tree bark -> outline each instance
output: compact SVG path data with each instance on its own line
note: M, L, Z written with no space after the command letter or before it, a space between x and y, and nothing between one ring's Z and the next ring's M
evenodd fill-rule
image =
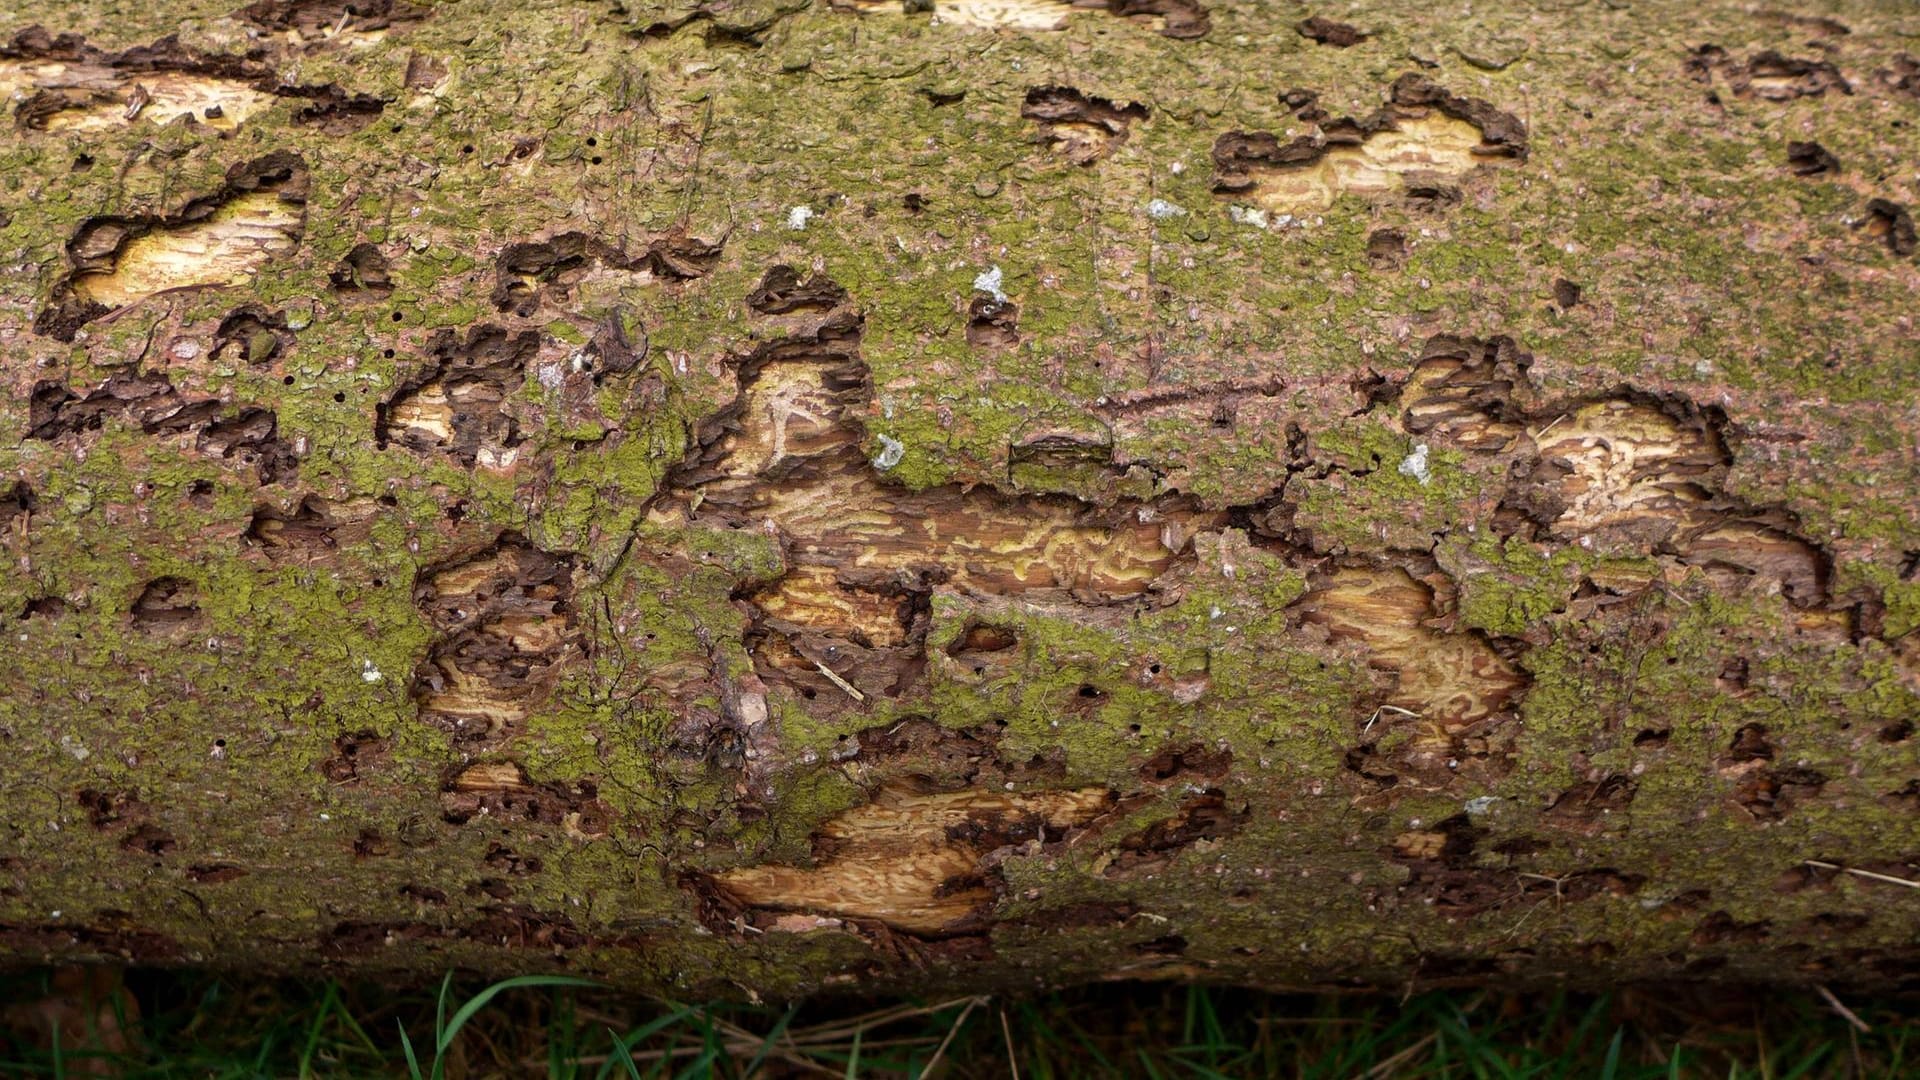
M983 989L1146 975L1296 987L1691 977L1910 985L1920 924L1920 580L1913 161L1920 150L1920 16L1864 3L1821 15L1544 0L1477 10L1156 0L859 2L685 0L543 7L484 1L265 0L235 11L46 3L0 54L16 124L1 146L0 546L6 693L0 703L0 956L292 968L570 970L674 994Z

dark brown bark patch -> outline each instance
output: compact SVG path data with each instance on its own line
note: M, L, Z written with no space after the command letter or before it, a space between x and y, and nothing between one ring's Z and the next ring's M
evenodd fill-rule
M245 534L246 540L276 560L287 558L311 559L337 551L344 538L351 540L363 538L372 515L371 501L336 504L310 493L302 496L290 510L273 505L262 505L255 508Z
M132 604L131 618L134 628L150 633L163 634L193 629L201 625L202 617L197 601L197 586L186 578L167 576L149 581Z
M593 272L610 272L669 280L687 280L704 276L717 263L724 242L704 240L674 231L654 238L637 255L584 232L566 232L544 240L510 244L497 255L493 303L500 311L530 318L544 302L563 303L581 279Z
M135 794L124 791L103 791L92 787L75 792L76 801L86 815L88 823L94 829L105 830L123 826L143 819L148 811L145 805Z
M607 836L612 826L612 809L598 797L598 784L589 778L571 782L535 782L518 762L494 761L471 765L454 772L442 785L440 797L443 821L460 826L481 817L504 823L534 823L559 827L564 834L581 840Z
M1295 29L1301 36L1320 44L1341 48L1348 48L1370 39L1370 35L1351 25L1321 16L1314 15L1295 23Z
M248 875L248 871L243 867L229 863L203 863L190 866L185 872L186 878L197 884L221 884L237 880Z
M367 33L422 20L430 14L430 8L400 0L259 0L232 13L234 17L270 31L290 32L303 39L323 38L340 32Z
M976 294L970 304L965 334L967 342L977 349L1002 350L1011 348L1019 343L1018 321L1019 307L1011 301L998 299L984 294Z
M1711 43L1694 48L1686 63L1687 69L1698 81L1711 83L1717 73L1737 97L1777 102L1822 95L1831 89L1851 95L1854 87L1831 61L1789 57L1771 49L1760 51L1743 61L1734 59L1725 49Z
M368 293L375 297L384 297L393 290L388 260L374 244L363 242L355 245L329 275L330 284L337 291L344 293Z
M1788 167L1795 175L1808 177L1832 174L1840 171L1841 164L1838 158L1818 142L1808 141L1791 141L1788 145Z
M33 487L24 480L17 480L0 492L0 527L10 526L14 518L31 514L39 506Z
M1120 879L1156 874L1170 865L1176 857L1191 850L1205 850L1237 831L1245 823L1249 812L1247 806L1231 807L1222 791L1210 788L1191 795L1181 801L1170 815L1123 839L1103 870L1105 877Z
M284 314L258 304L246 304L228 313L216 327L211 356L217 360L235 360L253 366L265 366L282 357L295 339Z
M1136 102L1121 104L1102 97L1092 96L1069 86L1048 85L1028 89L1021 110L1021 116L1040 123L1043 139L1053 150L1074 164L1089 165L1109 155L1126 142L1132 123L1147 119L1148 107Z
M526 366L539 349L540 335L534 330L511 332L488 323L471 328L463 341L453 329L439 330L427 345L430 364L407 379L376 410L376 445L383 448L395 443L412 451L448 454L467 467L504 468L513 462L513 450L523 442L518 422L505 408L508 396L524 386Z
M539 550L516 533L504 533L487 550L423 572L415 589L415 602L437 635L428 656L415 673L412 689L423 720L446 731L462 744L498 744L514 737L531 711L570 665L584 657L584 647L573 609L573 559Z
M331 783L345 785L359 780L364 771L377 766L386 757L389 741L370 728L336 736L333 743L334 752L319 763L319 770Z
M1369 262L1376 270L1395 270L1404 265L1408 254L1408 249L1405 235L1397 229L1386 228L1377 230L1369 234L1366 251Z
M814 273L803 280L794 268L785 264L778 264L767 270L756 287L746 298L747 306L756 313L764 315L783 315L803 311L828 311L847 301L847 290L824 274Z
M1867 235L1882 240L1891 253L1899 257L1912 256L1917 248L1915 223L1910 211L1905 205L1883 198L1874 198L1867 205L1863 226Z

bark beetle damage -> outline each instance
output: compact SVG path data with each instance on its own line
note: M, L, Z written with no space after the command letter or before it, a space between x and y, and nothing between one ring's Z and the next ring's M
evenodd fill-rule
M514 951L546 950L563 959L565 950L588 947L644 951L651 943L638 935L593 935L581 930L565 913L545 912L520 904L492 904L480 907L480 918L458 926L417 922L353 920L338 923L317 943L322 955L352 957L388 952L402 943L457 942L477 943Z
M254 366L266 366L278 359L294 344L295 338L283 313L271 310L259 304L246 304L224 316L215 331L211 357L216 360L235 360Z
M763 44L767 33L784 19L809 7L812 0L770 0L758 3L741 3L736 0L701 0L690 8L684 4L674 5L672 16L634 25L632 36L643 39L665 39L695 24L703 26L702 41L709 47L741 47L757 50ZM627 14L623 8L616 7L616 13ZM660 13L655 5L655 11L642 17Z
M1543 822L1561 830L1589 836L1596 835L1623 824L1622 814L1629 808L1638 789L1637 782L1626 776L1618 774L1607 774L1577 784L1556 796L1546 809L1542 817Z
M978 292L970 302L965 335L967 342L976 349L1005 350L1016 346L1020 339L1018 324L1019 309L1016 303Z
M1734 60L1724 48L1710 43L1695 47L1686 62L1686 67L1696 80L1711 84L1717 72L1737 97L1779 102L1820 95L1833 88L1851 96L1855 89L1832 62L1788 57L1770 49L1756 53L1744 61Z
M147 813L146 805L133 793L122 791L109 792L88 788L75 792L76 803L85 811L89 825L96 830L105 830L130 827L144 819Z
M1882 84L1894 92L1914 97L1920 98L1920 59L1903 52L1894 56L1890 68L1881 70L1876 73Z
M202 624L202 616L197 603L197 586L186 578L167 576L154 579L145 584L129 610L133 627L148 633L163 634L197 629Z
M867 15L890 14L930 10L942 22L969 27L1026 31L1055 31L1065 29L1068 17L1078 10L1096 10L1127 18L1140 17L1166 36L1177 39L1198 39L1211 31L1209 10L1195 0L941 0L920 7L897 0L832 0L834 8Z
M74 34L53 35L37 26L18 32L9 44L0 46L0 96L21 99L14 112L15 125L25 131L90 132L136 124L164 125L180 121L225 135L284 98L307 101L292 116L296 123L317 125L329 134L344 134L358 129L384 111L385 99L349 92L334 84L285 85L257 55L237 56L200 54L182 45L175 36L116 53L101 51Z
M330 40L347 34L368 35L384 31L392 27L422 20L430 14L430 8L398 0L258 0L233 13L234 17L270 31L285 32L296 41Z
M1797 534L1798 523L1785 511L1755 508L1726 493L1721 486L1732 457L1723 436L1724 421L1688 401L1622 393L1560 408L1539 401L1525 378L1529 359L1508 338L1481 342L1442 336L1432 340L1399 394L1404 427L1408 433L1471 452L1511 458L1513 477L1494 523L1497 530L1599 550L1650 554L1704 570L1716 583L1733 592L1753 582L1781 592L1797 607L1812 608L1827 603L1827 555Z
M846 289L822 274L814 273L803 281L793 267L781 263L768 269L757 286L746 298L747 306L756 313L764 315L782 315L805 311L828 311L847 302Z
M17 480L0 493L0 527L10 527L15 518L30 515L38 506L38 500L33 488L25 480Z
M1866 215L1862 223L1867 235L1882 240L1890 252L1898 257L1906 257L1914 254L1917 248L1915 223L1909 210L1903 205L1884 198L1875 198L1868 202Z
M360 779L362 770L377 766L387 757L390 741L369 728L336 736L333 743L334 753L319 763L319 771L332 783L339 785L351 784Z
M1248 198L1267 212L1294 215L1326 211L1342 193L1376 198L1399 192L1432 202L1458 199L1450 186L1478 165L1527 159L1527 132L1521 120L1483 101L1455 96L1418 73L1406 73L1391 84L1386 105L1369 117L1328 120L1305 99L1319 130L1285 141L1270 132L1229 132L1218 137L1212 151L1215 192Z
M1445 633L1432 628L1435 615L1432 589L1398 567L1382 569L1350 568L1335 570L1325 585L1311 592L1297 604L1307 624L1325 627L1333 640L1359 642L1370 665L1393 676L1393 686L1361 728L1361 741L1349 757L1354 770L1385 785L1427 789L1444 789L1462 775L1488 782L1506 771L1505 753L1512 740L1517 707L1530 679L1473 632Z
M1840 172L1841 164L1837 157L1819 143L1810 141L1791 141L1788 145L1787 157L1789 169L1797 176L1817 176Z
M546 240L509 245L496 259L496 282L491 299L498 310L522 317L533 317L543 301L562 305L574 288L596 276L617 275L622 284L642 284L654 280L688 280L705 275L718 261L723 244L674 233L653 239L644 251L631 255L617 247L583 233L570 232Z
M470 328L464 343L453 329L438 330L425 349L432 364L403 382L388 400L376 406L375 442L382 449L393 443L417 452L445 452L467 467L507 468L514 462L522 438L517 420L506 409L506 397L524 385L527 363L538 353L540 334L532 329L513 333L488 323Z
M335 291L348 294L367 293L373 299L383 298L393 291L388 260L372 243L361 242L353 247L329 276L329 283Z
M515 736L533 707L547 696L567 665L586 654L571 602L574 590L572 558L540 551L516 533L504 533L487 550L422 573L415 587L415 603L438 635L426 659L415 672L412 691L424 720L444 730L465 747L501 745Z
M1392 892L1398 903L1415 902L1427 905L1448 918L1472 917L1519 903L1535 904L1542 901L1575 902L1599 896L1628 897L1640 891L1646 880L1638 874L1623 874L1609 868L1584 869L1559 876L1525 873L1489 863L1488 858L1503 862L1506 856L1497 852L1486 858L1475 854L1483 834L1466 815L1458 815L1423 829L1410 830L1397 835L1385 855L1408 870L1407 880Z
M743 596L756 618L749 642L761 680L806 697L821 716L907 692L920 678L931 594L937 589L973 595L1010 596L1097 605L1141 600L1180 554L1199 521L1177 505L1130 505L1102 511L1058 496L1014 500L991 492L950 487L912 493L887 483L862 450L862 415L872 395L867 368L858 355L860 319L840 309L825 316L812 333L782 340L738 360L738 398L699 433L699 449L674 475L649 514L659 524L762 530L778 538L785 553L785 575Z
M1747 724L1737 731L1726 753L1717 763L1719 776L1733 782L1732 801L1757 821L1769 822L1783 819L1797 802L1818 796L1830 778L1817 770L1801 766L1775 764L1776 750L1764 725Z
M71 342L85 323L159 292L192 287L237 285L245 282L275 258L294 250L304 227L307 169L301 158L290 152L278 151L230 169L221 191L190 201L171 215L95 217L82 224L65 247L71 269L35 320L35 332Z
M20 32L0 52L0 89L8 100L19 99L14 111L15 126L25 131L87 132L139 123L162 126L181 118L219 132L231 131L253 115L271 107L276 100L271 73L256 61L231 57L197 57L170 36L152 45L117 54L104 53L69 33L54 37L36 26Z
M776 910L825 912L837 917L874 920L906 933L934 936L978 930L982 909L996 897L992 881L997 860L1015 852L1038 853L1106 811L1114 801L1106 788L1043 791L1025 794L972 790L928 794L883 786L866 805L827 821L814 835L814 867L761 866L731 870L715 876L714 883L742 906Z
M1021 111L1022 117L1037 121L1042 128L1042 137L1052 150L1076 165L1088 165L1109 155L1127 140L1132 123L1148 118L1148 107L1136 102L1121 104L1065 86L1040 86L1028 90Z
M187 953L175 939L165 934L130 927L125 913L103 911L96 913L91 926L73 926L65 922L55 925L35 925L0 923L0 949L17 956L59 956L82 960L89 957L116 962L146 963L179 959Z
M339 547L343 539L350 545L365 539L376 510L374 501L361 499L335 504L314 494L305 494L289 510L273 505L258 506L254 511L245 534L247 541L257 546L273 559L311 559L331 552Z
M1368 40L1373 36L1353 26L1320 16L1311 16L1295 24L1295 29L1301 36L1320 44L1341 48L1348 48Z
M1102 854L1093 864L1093 872L1111 879L1125 879L1155 875L1170 865L1176 857L1188 851L1207 852L1231 835L1247 820L1251 811L1247 804L1230 805L1224 793L1216 788L1206 788L1194 792L1179 802L1169 815L1120 840L1117 847Z
M164 436L193 435L196 452L254 466L262 485L293 478L299 464L290 446L278 437L276 413L250 404L234 407L215 398L191 400L182 395L165 375L116 374L81 396L58 382L36 383L29 400L29 428L24 438L58 441L74 438L82 432L100 429L109 415L119 415L139 425L144 434Z
M613 817L612 809L598 797L597 784L591 779L563 782L536 783L518 762L498 761L470 765L454 773L443 785L440 798L444 821L461 826L482 815L498 822L535 823L558 827L565 835L578 839L595 839L609 835Z
M868 804L824 822L813 836L813 863L805 867L761 865L688 880L710 927L718 931L847 929L883 944L909 946L934 938L951 942L986 930L989 909L1005 889L998 867L1009 858L1047 855L1086 844L1095 831L1166 795L1168 815L1113 842L1095 862L1095 873L1132 878L1157 872L1187 850L1207 850L1247 821L1247 805L1232 806L1217 788L1195 784L1224 777L1233 762L1230 749L1189 744L1165 748L1137 769L1144 788L1122 800L1106 788L1028 790L1061 782L1061 762L1038 756L1020 763L1002 756L997 729L953 730L929 720L915 719L847 736L832 756L837 763L857 762L863 774L878 777ZM1061 924L1049 912L1034 923L1053 930Z

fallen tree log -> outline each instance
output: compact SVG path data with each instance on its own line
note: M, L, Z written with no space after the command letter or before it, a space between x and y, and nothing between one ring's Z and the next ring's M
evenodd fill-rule
M1136 975L1306 986L1699 978L1912 985L1920 882L1920 523L1912 160L1920 142L1920 16L1864 4L1816 17L1732 5L1507 4L1476 13L1170 0L858 2L759 0L567 5L267 0L230 12L45 4L0 53L15 129L0 146L0 356L0 595L7 693L0 702L0 956L301 968L581 972L676 994L1017 987Z

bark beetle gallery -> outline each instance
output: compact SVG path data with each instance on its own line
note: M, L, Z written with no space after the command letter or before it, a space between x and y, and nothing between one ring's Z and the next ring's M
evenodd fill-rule
M271 0L193 20L46 4L0 48L13 131L0 147L0 375L0 587L8 692L0 697L0 955L406 971L567 969L674 994L787 995L836 986L938 992L1139 976L1330 986L1662 978L1911 984L1920 919L1920 522L1912 159L1920 129L1916 17L1785 14L1714 2L1676 11L1318 12L1173 0L683 0L569 7Z

